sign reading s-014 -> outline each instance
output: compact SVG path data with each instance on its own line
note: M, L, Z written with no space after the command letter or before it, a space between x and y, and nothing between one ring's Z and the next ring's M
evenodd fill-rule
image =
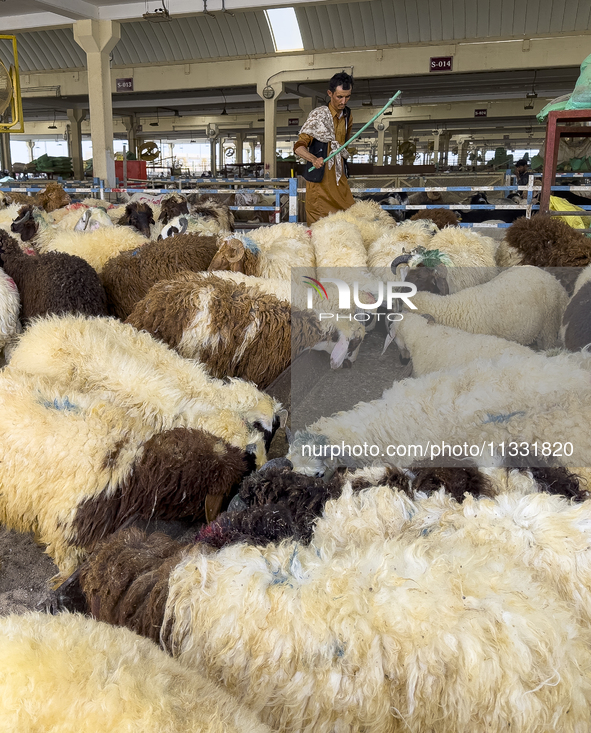
M430 59L429 72L450 71L453 69L453 55L448 57L431 57Z

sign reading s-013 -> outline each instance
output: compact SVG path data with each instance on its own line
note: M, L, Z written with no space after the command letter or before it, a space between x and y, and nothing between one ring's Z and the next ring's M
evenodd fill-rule
M429 72L450 71L453 69L453 55L448 57L431 57L430 59Z
M133 78L121 78L116 80L116 92L133 92Z

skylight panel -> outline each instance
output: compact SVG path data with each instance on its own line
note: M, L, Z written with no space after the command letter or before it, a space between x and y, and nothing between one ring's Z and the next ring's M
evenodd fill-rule
M280 52L299 51L304 50L301 34L295 11L293 7L286 8L268 9L265 12L276 51Z

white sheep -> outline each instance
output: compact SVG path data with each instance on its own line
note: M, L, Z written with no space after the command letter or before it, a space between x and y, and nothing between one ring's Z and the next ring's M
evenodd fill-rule
M496 336L527 345L537 342L541 349L547 349L555 346L564 311L568 302L568 295L557 279L542 269L530 266L521 266L506 270L489 282L461 290L453 294L443 296L419 290L411 299L418 313L430 314L438 323L470 332ZM455 268L448 268L449 273Z
M4 270L0 269L0 352L13 342L15 337L21 330L19 317L20 311L20 299L18 290L14 280L5 273Z
M314 247L317 267L322 268L351 267L367 269L367 252L360 232L354 224L333 214L323 218L313 224L311 228L312 234L312 243Z
M248 446L255 451L257 466L266 462L265 439L285 416L278 401L259 391L253 384L236 379L223 381L210 377L202 364L182 358L164 344L149 335L115 319L67 315L37 319L20 338L12 354L8 373L19 372L46 379L65 393L72 391L95 394L135 413L160 430L169 430L176 427L201 428L224 439L231 445L244 449Z
M392 262L400 255L410 252L419 247L423 247L427 250L434 249L431 245L432 238L438 229L432 220L422 219L415 221L406 221L386 232L371 244L368 250L368 264L370 268L389 268Z
M562 354L551 359L533 352L528 358L509 354L491 360L477 359L460 368L454 368L395 383L379 400L359 403L351 410L320 418L303 430L297 432L288 453L295 470L308 475L320 475L336 465L413 465L417 459L450 460L448 453L436 452L434 446L469 444L484 448L471 458L479 465L494 465L509 455L498 455L497 447L503 441L519 440L540 446L549 441L572 442L574 456L566 458L564 450L557 462L562 465L586 465L591 459L591 437L587 428L591 397L588 387L589 371ZM366 449L355 455L353 448L366 445L377 447L377 453L371 453Z
M56 616L31 613L23 616L11 615L0 619L0 729L4 731L38 731L68 733L97 733L101 731L126 731L130 733L271 733L245 705L241 705L223 688L194 671L184 668L150 641L122 628L115 628L82 616L63 613Z
M388 233L396 227L396 221L377 203L370 200L362 200L345 210L338 211L323 218L328 222L335 224L339 221L346 221L354 225L361 236L364 247L367 251L376 240Z
M294 541L260 547L237 543L212 553L198 546L188 552L170 575L164 627L170 624L173 655L184 665L220 680L243 701L249 703L271 727L290 733L334 733L410 731L505 731L532 733L552 727L570 733L586 730L591 726L590 642L591 560L591 502L573 505L561 498L541 494L501 496L495 499L466 499L462 505L440 494L416 502L384 486L355 493L346 487L338 500L327 502L309 546Z
M43 544L65 578L72 573L99 539L113 532L132 517L172 519L199 516L208 495L223 496L248 468L246 453L203 430L184 427L182 417L171 430L159 430L158 419L148 420L145 411L114 403L108 394L61 389L47 379L18 372L9 366L0 372L0 493L0 522L8 528L23 532L33 532L37 541Z

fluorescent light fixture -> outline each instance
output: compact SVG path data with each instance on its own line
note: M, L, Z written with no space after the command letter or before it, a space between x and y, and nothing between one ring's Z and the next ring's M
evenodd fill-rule
M295 11L293 7L286 8L266 9L265 11L276 52L300 51L304 50L301 34Z

